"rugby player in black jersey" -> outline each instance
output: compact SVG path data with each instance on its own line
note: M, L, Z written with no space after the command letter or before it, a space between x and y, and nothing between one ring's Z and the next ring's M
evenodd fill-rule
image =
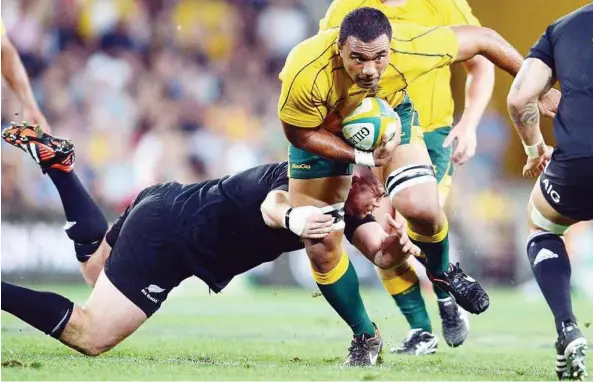
M353 179L352 191L344 209L345 215L310 206L292 208L288 202L287 162L259 166L234 175L199 183L183 185L175 182L160 184L144 189L107 231L107 221L73 172L74 148L70 141L53 137L28 124L14 125L3 132L3 139L30 154L57 186L67 218L66 232L75 245L75 250L85 280L95 288L83 308L55 293L39 292L2 282L2 309L15 315L36 328L86 355L98 355L114 347L133 332L158 310L170 291L186 278L196 276L202 280L215 292L220 292L233 277L266 262L276 259L283 253L303 248L302 238L319 239L336 229L345 228L346 235L370 261L383 268L394 266L419 251L406 237L401 226L390 220L396 233L388 235L374 219L370 213L378 204L386 191L368 168L362 168ZM356 327L352 327L354 338L345 363L349 365L372 365L376 363L382 346L381 335L356 334ZM359 320L370 320L360 301ZM343 269L355 270L347 266L349 259L345 256Z
M530 235L527 242L527 253L536 280L554 316L558 338L556 344L556 371L559 379L582 379L586 374L584 361L588 343L579 328L572 309L570 287L571 265L562 236L574 223L593 220L593 4L589 4L557 20L549 26L530 51L508 95L508 106L513 122L522 141L528 158L523 170L524 177L539 177L532 191L528 207ZM554 85L558 81L560 85L562 96L553 125L553 132L557 143L554 149L545 144L540 128L537 99Z

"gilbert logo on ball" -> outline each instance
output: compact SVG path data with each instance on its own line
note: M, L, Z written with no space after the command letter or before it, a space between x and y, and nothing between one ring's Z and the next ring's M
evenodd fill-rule
M382 99L374 97L370 97L364 99L351 113L342 120L342 134L349 144L360 150L371 151L382 142L382 136L387 133L389 141L393 138L397 130L400 123L400 118L387 102Z

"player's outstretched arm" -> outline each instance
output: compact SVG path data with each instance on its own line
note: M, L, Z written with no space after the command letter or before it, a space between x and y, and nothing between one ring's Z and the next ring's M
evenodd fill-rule
M51 129L43 114L41 112L33 94L27 74L19 55L16 49L6 34L2 34L1 39L1 70L3 78L7 81L9 87L17 96L23 105L25 113L24 117L35 123L39 123L43 130L49 133Z
M521 68L511 87L510 91L507 97L507 104L511 119L523 143L528 160L523 172L523 176L536 177L542 171L549 158L551 151L545 143L540 127L540 112L538 106L538 101L541 96L550 90L555 81L552 69L542 61L536 58L527 58Z
M494 71L494 66L489 60L482 56L476 56L467 61L462 62L467 74L465 101L465 107L459 122L455 126L445 141L443 146L448 147L456 141L458 141L451 159L456 164L461 165L465 163L475 155L477 144L476 135L476 131L481 118L490 100L493 91L495 78Z
M420 255L420 250L409 239L405 233L405 229L404 225L396 222L390 215L386 215L387 221L392 230L392 234L388 234L379 223L375 221L366 223L356 228L352 237L352 243L364 256L378 267L382 269L390 269L399 265L406 261L410 255Z
M467 25L450 27L455 33L457 37L459 47L455 62L464 62L478 55L484 56L495 65L513 76L516 76L523 62L523 56L508 42L499 34L495 31L489 28Z
M314 129L308 128L301 128L287 123L283 121L282 123L285 134L290 143L298 148L330 160L341 162L354 163L372 167L379 167L384 165L389 162L396 146L397 146L400 140L394 139L388 141L389 137L383 137L382 142L373 152L367 152L355 149L339 137L332 133L328 130L320 127Z
M261 205L260 208L264 222L271 228L282 229L289 229L298 236L309 239L321 239L332 232L334 219L331 215L325 215L320 208L312 206L292 207L289 202L288 192L280 190L275 190L268 193L267 197Z

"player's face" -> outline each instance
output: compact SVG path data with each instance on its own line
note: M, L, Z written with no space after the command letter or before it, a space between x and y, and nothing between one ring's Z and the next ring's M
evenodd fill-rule
M352 186L345 206L346 212L354 216L361 218L372 212L381 205L381 201L385 194L385 190L382 184L378 180L377 182L370 184L354 182Z
M389 62L390 48L390 42L387 35L383 34L376 39L366 43L352 36L348 37L345 42L340 48L340 54L346 71L353 81L360 87L366 89L373 89L377 88L379 81L385 70Z

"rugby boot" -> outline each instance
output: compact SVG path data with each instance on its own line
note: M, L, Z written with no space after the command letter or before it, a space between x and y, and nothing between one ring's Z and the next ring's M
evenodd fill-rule
M449 271L435 275L426 272L431 282L450 294L455 300L459 306L468 312L474 314L480 314L489 308L489 297L479 283L464 272L460 267L459 262L455 265L449 264Z
M343 364L347 366L374 366L381 362L381 355L383 343L380 333L375 324L374 323L376 334L372 337L368 334L364 333L360 335L354 336L350 347L348 348L349 354Z
M469 323L467 317L467 313L461 310L453 298L450 298L445 301L439 300L438 303L439 312L442 323L443 336L447 344L451 347L457 347L463 344L468 335L469 327Z
M438 339L432 333L418 329L412 329L399 347L392 347L389 352L402 355L417 355L415 356L433 354L436 352L438 345Z
M40 166L44 174L49 169L56 169L67 172L71 172L75 160L74 145L70 140L54 137L44 132L39 125L32 125L26 122L19 124L12 122L10 126L2 131L2 139L11 145L21 149L30 155Z
M567 321L562 324L562 333L557 340L555 345L556 349L556 373L559 380L583 380L588 375L585 366L585 359L587 348L587 341L576 324L571 321Z

